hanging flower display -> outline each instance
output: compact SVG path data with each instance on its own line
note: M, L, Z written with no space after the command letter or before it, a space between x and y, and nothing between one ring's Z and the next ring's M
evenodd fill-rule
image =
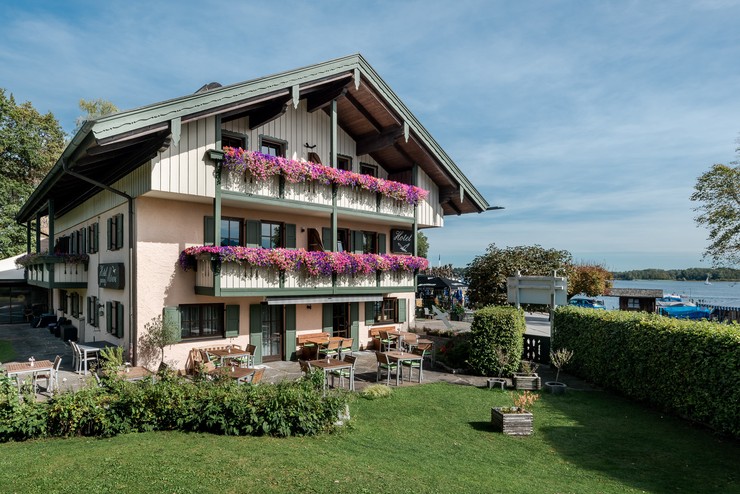
M429 260L422 257L388 254L357 254L345 252L310 252L303 249L270 249L235 246L197 246L187 248L181 252L178 262L181 268L185 271L196 268L198 255L209 254L216 260L222 262L235 262L249 266L270 268L283 271L305 271L312 276L329 276L333 274L368 274L378 271L406 271L411 272L427 269Z
M43 258L56 258L67 264L81 264L89 262L89 256L86 254L50 254L46 251L41 253L32 253L26 254L16 259L15 263L17 267L24 268L30 265L37 264L43 260Z
M314 181L327 185L334 184L345 187L355 187L378 193L393 199L416 205L428 196L428 191L415 186L334 168L312 162L295 160L267 155L258 152L246 151L241 148L224 147L224 153L223 167L229 171L241 173L249 172L255 179L266 180L273 176L282 175L289 183L298 183Z

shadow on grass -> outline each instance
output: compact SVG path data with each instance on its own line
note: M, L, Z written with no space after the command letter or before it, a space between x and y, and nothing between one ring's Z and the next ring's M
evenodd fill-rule
M474 430L481 432L496 432L492 424L489 422L474 421L468 423Z
M697 428L686 422L647 408L623 398L604 392L570 392L559 396L543 393L538 405L540 409L546 408L548 413L541 414L540 421L535 413L535 431L551 446L564 462L573 464L584 469L601 472L637 489L653 492L740 492L737 483L740 479L737 468L740 463L740 442L727 438L718 438L709 431Z

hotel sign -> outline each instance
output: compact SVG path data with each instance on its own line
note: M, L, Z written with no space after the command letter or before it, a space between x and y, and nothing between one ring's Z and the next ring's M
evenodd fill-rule
M125 285L124 268L124 263L103 263L98 265L98 285L100 288L119 289L123 289Z
M413 254L413 232L410 230L401 230L391 229L391 253L409 254Z

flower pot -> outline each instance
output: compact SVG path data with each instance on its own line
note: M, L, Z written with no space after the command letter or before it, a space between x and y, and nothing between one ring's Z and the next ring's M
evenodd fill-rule
M536 373L534 374L528 375L520 373L515 373L513 378L513 382L515 389L520 390L537 390L541 388L541 379Z
M567 385L564 383L553 381L555 382L545 382L545 389L549 392L558 395L566 393Z
M523 409L515 407L493 407L491 410L491 422L495 430L508 435L523 436L533 434L533 414Z

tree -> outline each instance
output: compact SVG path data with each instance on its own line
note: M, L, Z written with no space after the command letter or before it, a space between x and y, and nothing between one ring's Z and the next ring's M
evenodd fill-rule
M589 296L596 296L605 294L611 287L612 274L602 266L597 264L581 264L573 266L568 279L568 299L579 293L583 293Z
M74 132L75 133L81 128L85 121L91 120L120 111L116 105L109 101L101 98L90 100L80 99L78 104L79 108L86 114L78 116L75 123L76 125Z
M429 246L428 238L426 236L423 232L419 231L417 234L417 256L426 258L428 254Z
M65 134L52 112L42 115L28 102L17 104L12 94L6 95L5 89L0 88L0 169L2 173L0 177L0 259L19 254L25 250L26 230L15 222L15 215L35 187L52 167L63 150Z
M158 357L160 360L160 364L164 362L164 351L165 347L175 344L179 341L178 335L179 327L173 322L158 315L149 322L145 324L145 330L143 335L140 339L139 354L139 358L147 364L152 364Z
M710 258L715 266L726 264L734 265L740 263L740 161L733 161L728 165L716 164L698 178L691 199L701 204L693 210L700 214L694 219L697 225L705 227L709 230L709 244L704 253L704 258ZM740 147L736 151L740 152Z
M489 305L503 305L507 303L507 277L515 276L518 271L523 275L532 276L552 276L554 270L558 270L558 276L569 276L572 270L572 255L566 250L546 249L538 245L510 247L503 249L491 244L484 255L476 257L467 268L466 277L469 284L468 292L471 304L478 308Z

